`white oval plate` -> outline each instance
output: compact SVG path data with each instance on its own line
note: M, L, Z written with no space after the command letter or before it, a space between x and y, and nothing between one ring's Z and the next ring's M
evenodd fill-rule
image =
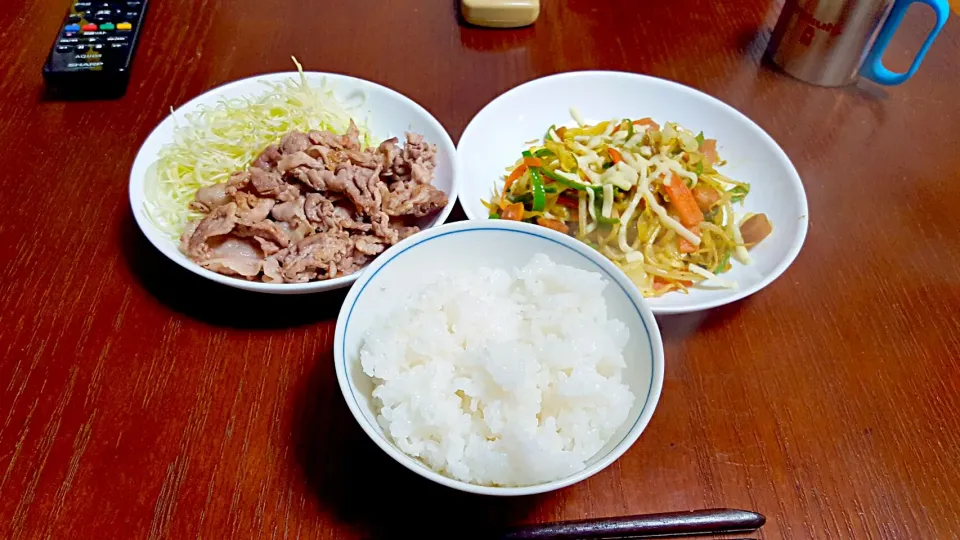
M555 75L528 82L505 93L491 102L472 119L459 142L458 153L464 175L459 198L469 219L487 219L487 210L479 200L490 198L494 184L502 186L504 169L516 161L526 142L541 137L550 125L574 125L569 108L575 107L587 122L593 123L614 118L640 118L649 116L661 124L672 121L717 140L719 153L728 163L721 170L726 175L751 184L751 192L737 212L763 212L769 217L774 227L774 233L750 251L754 263L747 266L734 262L733 269L722 276L738 282L737 290L694 288L689 294L673 293L647 300L655 314L672 314L704 310L739 300L767 286L789 266L799 253L807 232L808 216L806 196L798 173L784 152L770 136L740 112L718 100L694 89L662 79L629 73L588 71Z
M203 268L191 261L179 251L177 243L157 228L146 215L144 185L148 169L158 158L161 147L172 141L176 117L183 123L184 115L196 111L200 105L212 106L222 99L263 94L268 89L262 82L278 82L300 76L295 72L262 75L236 81L211 90L188 102L162 121L147 138L136 157L130 176L129 192L132 211L138 225L150 242L167 257L188 270L222 284L247 290L277 294L298 294L318 292L346 287L355 281L361 272L328 280L294 284L277 284L243 280L220 274ZM376 141L396 137L403 141L407 131L422 134L426 142L437 145L437 162L434 185L448 195L450 201L429 226L442 224L453 209L458 189L459 177L456 150L446 130L430 113L417 103L395 91L375 83L343 75L305 71L308 82L319 87L326 81L338 99L345 103L353 103L361 94L365 100L361 106L355 109L357 124L364 122Z

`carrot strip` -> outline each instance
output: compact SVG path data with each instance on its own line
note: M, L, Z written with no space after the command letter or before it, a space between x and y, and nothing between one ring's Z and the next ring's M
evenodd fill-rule
M634 125L643 125L651 127L656 130L660 130L660 125L649 117L644 118L633 122Z
M569 230L566 224L558 220L547 218L541 217L537 219L537 223L541 226L566 234L570 231Z
M507 220L520 221L522 220L524 212L524 207L522 203L518 202L506 206L501 213L501 219Z
M653 289L656 291L662 290L664 288L670 285L675 282L662 277L658 276L654 276L653 283ZM676 283L677 283L685 287L693 287L693 281L681 280L677 280Z
M527 168L526 164L522 164L517 167L507 178L505 184L505 191L509 189L510 186L526 172Z
M541 167L542 163L541 159L535 157L529 158L525 157L523 161L524 165L529 168L536 167Z
M654 128L655 130L659 130L660 128L659 124L653 120L649 116L641 119L633 121L632 124L639 126L646 126ZM611 134L616 133L621 127L619 124L612 132Z
M682 253L694 253L698 251L698 247L694 245L684 238L679 236L679 251ZM696 235L700 236L701 232L699 226L688 227L688 229Z
M679 217L682 224L689 229L700 224L704 220L704 216L697 203L690 189L686 186L681 178L675 173L671 172L671 176L670 181L664 183L667 194L671 200L671 205Z
M522 176L526 172L527 168L526 164L521 164L508 176L505 182L499 205L502 211L507 205L506 195L512 184Z
M607 150L614 164L616 164L623 160L622 155L615 148L609 147Z

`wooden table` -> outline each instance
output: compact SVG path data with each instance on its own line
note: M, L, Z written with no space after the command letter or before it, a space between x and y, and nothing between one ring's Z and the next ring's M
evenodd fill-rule
M825 89L805 85L764 67L760 60L780 3L755 0L741 2L546 0L541 20L531 29L496 31L460 27L454 1L157 0L151 8L128 93L117 101L65 102L44 100L40 69L62 16L61 2L14 1L3 6L5 52L0 57L0 146L3 150L0 286L0 538L304 538L432 537L434 529L569 519L724 506L756 509L770 518L759 538L844 538L945 539L960 536L960 268L960 105L960 22L951 20L917 76L902 87ZM812 220L805 247L795 264L769 288L740 303L697 315L660 318L666 349L666 379L657 413L639 441L621 460L589 480L556 493L523 499L477 498L430 484L395 464L367 439L348 412L335 381L330 341L343 294L273 298L224 289L175 267L149 245L132 220L127 197L128 172L139 145L171 108L216 85L249 75L290 69L293 54L309 69L347 73L389 85L429 108L457 139L473 114L502 91L539 76L577 69L615 69L655 75L694 86L737 107L769 132L792 158L805 182ZM887 58L895 68L907 64L932 18L917 9Z

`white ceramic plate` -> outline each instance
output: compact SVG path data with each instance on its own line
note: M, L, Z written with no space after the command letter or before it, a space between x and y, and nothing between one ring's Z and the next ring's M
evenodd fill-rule
M340 311L335 332L334 345L335 367L340 388L353 415L370 438L391 457L412 471L440 484L467 492L503 496L526 495L550 491L576 483L598 472L619 458L637 439L651 418L662 388L664 369L663 347L657 323L650 309L625 274L597 252L571 237L531 224L486 220L451 223L414 235L386 251L372 263L350 290ZM585 469L567 478L527 487L490 487L471 484L440 475L393 446L376 419L372 382L360 367L359 350L369 329L406 299L412 284L424 276L481 266L512 269L526 265L534 253L546 253L554 262L601 273L610 282L603 292L610 316L623 322L631 333L624 354L626 365L623 378L636 398L627 420L604 447L588 461Z
M259 95L267 89L261 82L277 82L300 76L295 71L257 76L233 82L212 90L192 100L175 111L156 127L143 144L136 158L131 172L129 192L132 211L139 226L151 243L167 257L194 273L223 284L247 290L279 294L298 294L324 291L348 286L356 280L360 272L329 280L295 284L276 284L248 281L227 276L205 269L191 261L178 250L177 242L158 230L147 217L144 208L144 184L148 168L157 160L161 147L173 140L174 118L183 119L184 115L194 111L201 105L212 106L221 99ZM422 134L426 142L435 144L438 148L434 185L448 195L449 201L445 208L436 216L430 226L445 222L454 205L459 185L459 175L455 147L446 130L428 111L410 99L386 87L367 81L343 75L312 72L305 72L306 77L312 85L319 86L326 80L341 101L348 104L358 102L361 96L366 100L354 111L359 123L365 122L375 140L384 140L396 136L403 142L407 131Z
M538 79L508 91L491 102L472 119L459 142L458 151L464 176L459 197L469 219L486 220L488 214L480 199L489 199L494 183L502 187L504 169L515 162L526 142L541 137L550 125L575 125L569 111L574 106L589 123L612 119L650 117L662 124L671 120L718 141L719 155L729 163L721 169L725 175L751 183L751 191L743 206L736 206L737 212L763 212L771 219L774 233L750 251L755 263L747 266L734 262L732 270L722 276L738 282L738 290L694 288L690 294L672 293L648 301L655 314L667 314L697 311L715 307L741 299L763 288L783 273L799 253L806 234L808 221L806 196L798 173L784 152L768 134L740 112L712 97L680 84L637 74L614 72L574 72Z

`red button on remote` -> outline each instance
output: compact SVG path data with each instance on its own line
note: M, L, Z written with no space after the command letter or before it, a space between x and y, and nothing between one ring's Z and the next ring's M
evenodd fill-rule
M86 32L91 31L96 31L98 30L98 26L96 24L90 23L83 26L82 26L81 30Z

